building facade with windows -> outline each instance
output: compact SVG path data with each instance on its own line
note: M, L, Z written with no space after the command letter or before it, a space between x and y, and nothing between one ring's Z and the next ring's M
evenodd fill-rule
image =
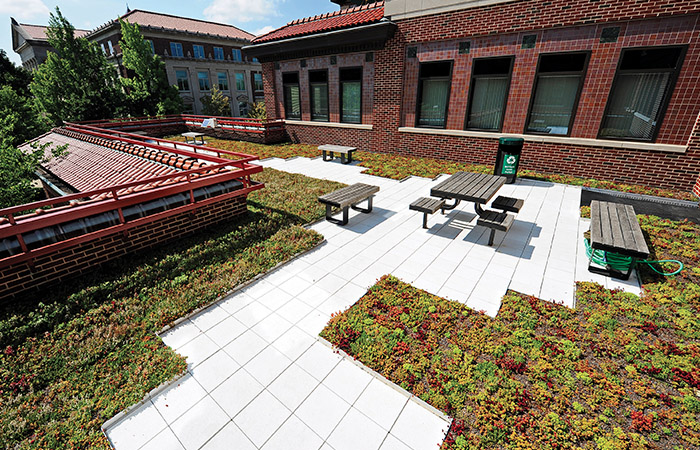
M692 189L700 171L700 107L696 81L700 73L700 2L682 0L669 9L663 2L651 1L641 7L635 1L545 0L430 1L400 0L372 3L337 0L342 10L296 21L255 39L245 50L263 62L268 116L285 117L290 138L314 144L327 143L351 145L374 151L459 160L470 163L493 164L499 136L515 136L525 138L522 163L527 169L682 190Z
M153 52L164 60L169 82L179 88L185 107L185 112L198 114L202 112L201 98L211 94L211 86L217 86L231 101L231 115L236 116L246 116L250 102L264 101L261 66L257 60L242 53L241 48L252 40L255 36L234 26L140 10L131 10L120 18L126 21L139 24L141 32L149 43ZM118 20L114 20L88 32L81 29L79 34L97 43L110 60L121 67L121 52L119 45L121 34ZM13 20L13 45L15 30L19 27L29 36L35 36L30 46L43 55L42 61L33 60L17 38L19 46L15 46L15 51L21 54L24 63L23 50L27 55L28 67L34 68L45 59L45 52L50 50L45 34L46 27L16 24Z

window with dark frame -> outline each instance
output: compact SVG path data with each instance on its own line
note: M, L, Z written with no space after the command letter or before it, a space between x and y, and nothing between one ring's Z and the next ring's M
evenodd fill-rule
M340 97L340 122L347 123L354 123L358 124L362 122L362 116L361 112L362 102L362 67L354 67L350 68L339 68Z
M186 70L176 70L175 72L176 76L178 89L181 91L190 91L190 87L188 73Z
M193 50L194 58L199 59L205 59L204 48L202 45L194 44L193 45Z
M224 52L222 47L214 47L214 59L217 60L224 60Z
M210 86L209 73L204 71L199 71L198 73L198 77L199 87L200 91L208 91L212 88Z
M183 51L182 44L180 43L171 42L170 44L171 56L176 57L183 57Z
M228 77L227 72L217 72L218 89L221 91L227 91L229 90Z
M232 48L232 53L233 61L237 62L241 62L242 60L242 53L240 49L234 48L233 50Z
M540 54L534 85L525 133L561 135L566 136L570 134L579 98L586 72L590 52L571 52L573 53L550 54Z
M236 89L239 91L246 91L245 74L240 72L236 72L235 74L236 84Z
M683 62L686 49L685 45L673 47L639 48L623 49L617 71L611 89L598 136L603 138L651 141L655 140L673 90L678 74Z
M502 127L504 114L506 107L511 78L514 56L506 57L473 59L472 74L465 129L477 130L500 131Z
M323 70L319 71L309 71L310 98L311 110L311 121L329 121L328 88L328 74L327 70Z
M301 119L301 101L300 97L299 72L282 73L283 91L285 114L285 118L290 119Z
M420 63L417 102L416 127L445 128L446 124L447 114L451 83L452 61L440 61L436 62Z

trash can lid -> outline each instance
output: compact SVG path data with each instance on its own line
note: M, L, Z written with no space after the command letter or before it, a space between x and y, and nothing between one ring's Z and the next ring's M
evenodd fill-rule
M499 144L509 146L522 146L524 142L523 138L503 137L500 138L499 139Z

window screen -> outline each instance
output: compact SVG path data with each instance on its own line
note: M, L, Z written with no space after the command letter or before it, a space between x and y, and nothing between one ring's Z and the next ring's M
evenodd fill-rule
M466 124L466 129L491 130L501 130L510 83L511 70L513 57L498 58L475 59L473 63L469 105Z
M299 75L297 71L293 73L284 73L282 76L285 112L286 118L293 119L301 119L301 105L299 81Z
M452 61L435 62L421 63L419 71L419 84L417 106L417 113L416 122L417 126L441 128L445 128L446 122L447 110L451 80Z
M361 113L362 85L362 68L359 67L355 68L341 68L339 72L340 90L341 114L340 121L347 123L361 123L362 119Z
M316 121L329 121L328 90L328 85L327 81L329 72L325 71L310 71L309 74L310 92L311 114L311 120Z

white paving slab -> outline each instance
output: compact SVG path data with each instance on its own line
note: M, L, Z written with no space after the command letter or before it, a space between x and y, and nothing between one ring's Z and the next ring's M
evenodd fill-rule
M402 182L366 175L358 165L324 162L319 158L296 158L289 160L269 159L262 162L263 166L346 183L363 182L380 186L371 215L352 212L345 228L322 220L311 227L325 236L326 243L163 333L163 341L188 359L188 374L105 429L106 435L117 449L163 448L208 449L226 448L265 449L288 448L291 441L310 449L393 449L426 450L440 446L451 419L350 359L339 355L317 336L334 312L341 311L356 302L379 277L391 273L418 287L496 316L508 288L573 307L575 282L588 280L640 294L637 276L626 282L588 273L583 236L590 222L579 217L580 188L523 179L502 188L498 193L526 200L508 234L497 233L494 246L488 247L488 230L477 226L473 205L466 202L444 215L437 213L429 218L429 230L422 229L422 215L408 210L408 205L418 196L425 196L445 175L434 180L412 176Z

